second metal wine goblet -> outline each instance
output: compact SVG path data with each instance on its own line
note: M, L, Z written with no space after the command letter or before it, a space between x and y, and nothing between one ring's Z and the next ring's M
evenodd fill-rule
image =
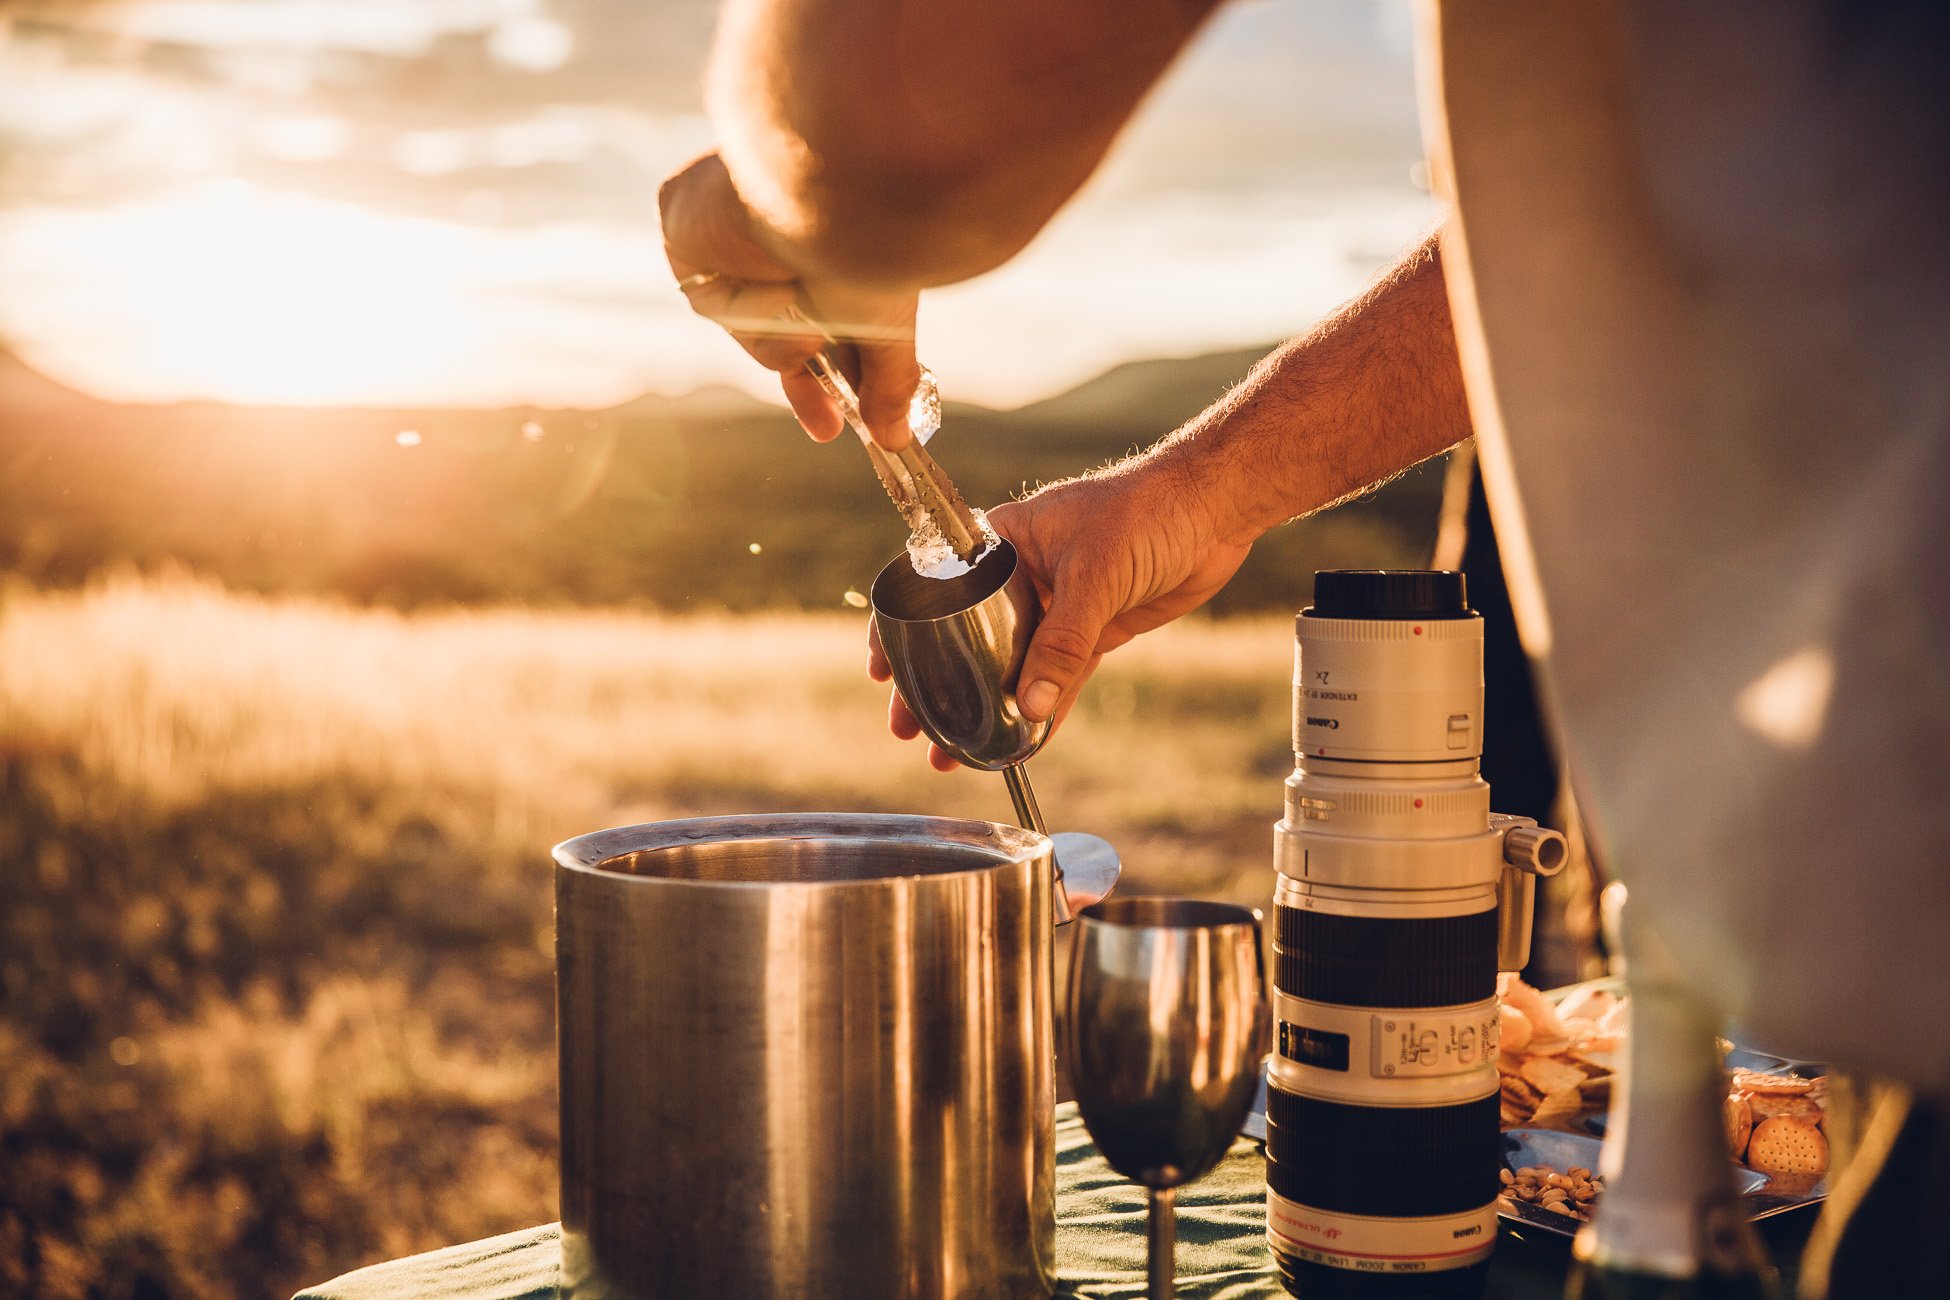
M1250 908L1200 900L1133 897L1103 901L1080 911L1069 971L1067 1049L1079 1110L1098 1148L1115 1171L1149 1188L1148 1296L1157 1300L1174 1295L1175 1189L1206 1174L1227 1152L1255 1095L1266 1034L1259 914Z

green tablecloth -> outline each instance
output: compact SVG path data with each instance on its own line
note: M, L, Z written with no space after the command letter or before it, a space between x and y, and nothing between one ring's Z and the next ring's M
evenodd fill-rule
M1117 1176L1099 1156L1072 1104L1065 1104L1057 1112L1057 1258L1060 1270L1059 1295L1103 1300L1144 1295L1145 1205L1143 1190ZM1259 1145L1242 1138L1213 1173L1179 1192L1177 1277L1179 1296L1231 1300L1284 1295L1264 1238L1264 1164ZM551 1224L364 1268L299 1293L300 1300L555 1300L560 1247L559 1226ZM1513 1230L1504 1224L1492 1266L1489 1295L1556 1300L1568 1261L1568 1240L1545 1233ZM1784 1248L1797 1253L1811 1215L1802 1214L1785 1241L1773 1241L1778 1260Z

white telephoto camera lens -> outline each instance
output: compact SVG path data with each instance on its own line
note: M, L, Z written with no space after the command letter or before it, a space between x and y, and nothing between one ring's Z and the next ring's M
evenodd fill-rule
M1498 881L1504 870L1504 841L1479 770L1483 731L1483 620L1468 608L1462 574L1437 571L1334 571L1317 574L1314 604L1299 616L1293 698L1296 769L1286 786L1286 817L1276 826L1275 1051L1268 1077L1268 1237L1288 1292L1300 1297L1405 1297L1471 1300L1483 1292L1493 1243L1501 1157L1497 1073Z

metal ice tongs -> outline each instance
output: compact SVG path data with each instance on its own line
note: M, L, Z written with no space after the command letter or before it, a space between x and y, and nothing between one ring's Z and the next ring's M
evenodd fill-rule
M990 538L950 479L924 448L920 434L899 452L889 452L873 441L860 414L857 397L841 363L858 359L854 345L829 339L827 346L804 365L839 406L846 421L863 443L879 479L910 529L918 529L923 520L931 521L961 560L972 565L988 546ZM938 404L932 373L922 368L919 396Z

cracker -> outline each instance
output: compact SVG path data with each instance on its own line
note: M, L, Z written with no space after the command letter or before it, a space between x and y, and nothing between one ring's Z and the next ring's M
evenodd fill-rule
M1804 1095L1814 1092L1814 1080L1792 1075L1766 1073L1739 1069L1732 1076L1731 1089L1757 1095Z
M1613 1071L1613 1064L1608 1060L1592 1054L1595 1049L1585 1047L1567 1054L1565 1059L1577 1066L1590 1076L1610 1075Z
M1576 1019L1596 1021L1612 1009L1617 1000L1613 993L1605 989L1593 986L1585 986L1566 995L1557 1005L1558 1015L1567 1022Z
M1533 1038L1533 1027L1529 1018L1518 1007L1506 1005L1500 1008L1499 1035L1500 1050L1505 1053L1520 1053Z
M1723 1114L1729 1151L1733 1159L1740 1160L1744 1157L1755 1122L1754 1112L1746 1096L1737 1094L1725 1098L1723 1105Z
M1563 1040L1568 1038L1554 1006L1535 989L1513 976L1507 977L1499 976L1499 994L1504 1005L1513 1005L1523 1012L1533 1025L1539 1037L1554 1040Z
M1757 1093L1736 1093L1746 1097L1756 1120L1784 1116L1803 1118L1811 1123L1819 1124L1823 1117L1822 1108L1811 1095L1784 1095Z
M1828 1144L1818 1128L1799 1117L1777 1116L1762 1121L1753 1128L1748 1142L1747 1162L1750 1167L1763 1172L1790 1174L1818 1174L1827 1170L1830 1158Z
M1585 1107L1578 1085L1573 1085L1547 1093L1540 1101L1530 1121L1536 1125L1562 1124L1583 1113Z
M1566 1061L1550 1057L1531 1056L1520 1068L1519 1075L1544 1095L1568 1088L1576 1089L1591 1076L1584 1070Z
M1499 1089L1503 1104L1521 1108L1526 1115L1541 1101L1543 1093L1532 1086L1522 1079L1514 1076L1505 1076L1500 1080Z

